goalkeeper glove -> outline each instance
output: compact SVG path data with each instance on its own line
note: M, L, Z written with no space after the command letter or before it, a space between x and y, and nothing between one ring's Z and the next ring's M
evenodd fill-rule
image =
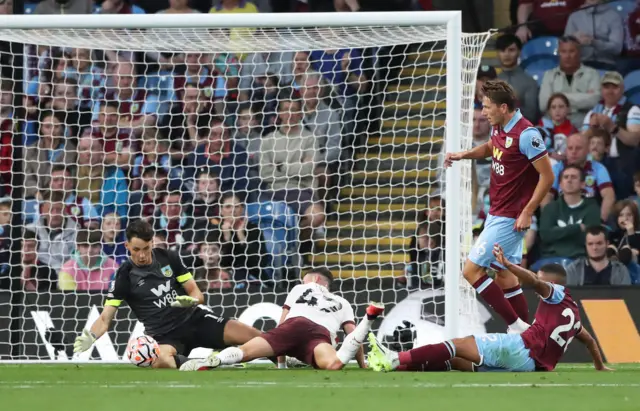
M184 296L179 296L171 303L171 307L180 308L185 308L192 307L199 304L199 300L190 296L186 295Z
M84 329L81 335L76 338L74 344L74 353L84 352L91 348L96 339L93 333L86 329Z

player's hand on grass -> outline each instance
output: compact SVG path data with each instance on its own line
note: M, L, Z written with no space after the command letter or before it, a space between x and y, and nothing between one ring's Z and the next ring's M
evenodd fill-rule
M463 159L463 154L464 153L461 152L457 153L446 153L443 165L446 168L450 167L453 163L454 162L458 161Z
M91 347L95 341L95 339L91 332L85 328L80 336L76 337L74 344L74 353L84 352L91 348Z
M195 298L190 296L185 295L183 296L179 296L171 303L171 307L180 308L185 308L192 307L199 304L199 300Z

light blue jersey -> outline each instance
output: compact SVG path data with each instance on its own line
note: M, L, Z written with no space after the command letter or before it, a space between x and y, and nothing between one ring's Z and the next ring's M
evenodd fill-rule
M495 371L516 372L533 372L536 368L534 360L530 356L530 351L525 347L524 342L521 336L517 334L487 334L478 336L474 336L481 359L479 366L478 371L483 372Z

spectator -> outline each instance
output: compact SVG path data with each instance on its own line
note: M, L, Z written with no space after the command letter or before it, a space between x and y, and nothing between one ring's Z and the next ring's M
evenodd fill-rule
M115 260L102 254L101 237L100 232L94 231L91 232L83 230L78 233L76 241L76 251L71 258L64 263L59 272L58 279L58 289L62 291L82 291L107 290L115 275L118 266Z
M21 264L21 282L25 291L48 291L55 287L57 280L57 275L55 271L45 263L38 258L38 240L34 231L25 230L22 237Z
M145 14L145 11L141 8L135 5L131 4L131 0L103 0L100 8L98 12L105 14Z
M150 222L161 202L164 195L169 189L168 176L165 169L152 166L145 167L142 171L142 186L141 190L131 193L129 200L130 219L142 218Z
M11 274L11 258L13 242L12 239L12 229L11 225L12 215L12 199L8 196L0 198L0 278Z
M521 40L516 36L512 34L503 34L496 41L496 46L502 70L497 78L507 82L515 89L521 112L525 118L534 123L538 117L538 84L519 64L519 59L522 46Z
M169 6L167 9L161 10L156 13L160 14L180 14L199 13L199 11L189 7L189 0L169 0Z
M211 94L207 97L207 92L202 90L194 84L186 83L182 92L182 98L173 104L168 121L166 117L162 120L163 124L169 123L169 138L172 142L171 147L174 151L172 155L185 153L190 151L199 144L198 128L207 127L211 117L216 112L211 98Z
M637 68L640 62L640 2L636 1L636 8L624 18L625 28L625 42L626 58L618 60L619 71L625 75L629 72Z
M338 113L330 108L324 101L325 94L322 76L316 72L309 72L303 76L300 92L303 99L303 108L304 114L303 121L305 128L313 134L315 141L316 160L315 174L319 191L318 195L321 199L328 200L327 195L331 189L338 184L338 175L340 164L342 144L341 123ZM331 199L338 194L331 193Z
M258 13L258 10L252 2L244 0L221 0L220 3L211 8L210 13L222 14L233 13ZM243 40L241 38L251 36L255 29L243 28L232 28L230 31L230 39L233 41Z
M116 213L108 213L102 217L101 231L102 233L102 254L114 260L118 266L125 262L128 258L127 250L125 246L126 237L123 229L122 231L122 218Z
M618 261L611 261L607 256L607 251L608 243L606 235L606 230L600 226L593 226L586 229L586 257L580 257L570 264L567 268L567 285L572 286L595 285L630 285L630 278L628 270L623 264Z
M278 77L280 83L284 85L291 84L294 79L293 74L296 56L300 55L306 63L308 69L308 53L304 52L261 52L248 54L244 61L241 64L239 75L239 101L242 102L251 100L252 89L265 85L267 75L272 75Z
M581 63L580 58L580 44L575 37L570 36L560 38L558 51L560 63L558 67L545 72L540 90L539 99L540 111L544 111L552 94L557 93L564 93L570 101L571 113L570 119L574 126L580 127L587 111L595 105L599 98L597 91L600 83L600 75L596 70Z
M50 111L46 111L41 114L38 133L39 139L36 146L31 146L26 149L24 166L25 178L25 197L35 197L36 192L49 188L51 181L51 168L56 165L70 166L75 165L76 159L76 149L72 144L68 143L64 133L64 124L57 115Z
M623 23L619 13L601 0L585 0L583 8L572 13L569 17L564 32L564 36L575 36L581 44L581 59L587 65L599 69L613 70L616 66L616 59L620 56L623 47L624 31Z
M519 5L517 11L517 24L521 26L516 30L516 34L524 44L531 38L547 35L550 36L561 36L564 31L568 19L569 13L581 7L583 0L567 0L563 1L549 0L519 0Z
M195 193L193 199L190 203L190 210L188 214L196 220L195 224L199 227L211 224L218 225L220 213L219 206L220 188L219 178L211 169L203 168L196 175Z
M299 51L294 54L293 59L292 75L293 79L292 86L297 90L299 89L299 85L303 83L302 78L307 72L311 70L311 66L309 60L310 56L308 51Z
M613 216L614 214L616 228L609 235L608 257L613 260L617 260L624 264L628 270L633 284L640 284L640 265L638 265L638 257L640 250L640 215L637 204L631 200L623 200L615 204Z
M183 100L186 85L189 85L194 87L211 101L214 97L214 91L216 87L216 74L203 62L207 61L204 53L186 53L185 58L185 68L183 74L175 75L173 79L174 89L178 101ZM189 102L198 102L200 99L189 98ZM193 110L194 112L200 110Z
M15 127L13 117L13 82L5 79L0 79L0 171L0 195L7 195L11 193L11 181L13 161L13 132Z
M124 173L117 167L103 164L104 153L100 141L89 137L83 137L79 140L78 151L84 154L78 157L76 195L80 198L85 198L89 199L100 215L115 211L120 215L127 215L128 189Z
M134 64L121 58L115 63L114 72L110 75L109 82L105 92L105 100L110 101L116 101L118 110L118 127L129 129L137 135L140 134L145 126L151 126L156 124L158 112L158 96L140 87L136 87L136 74ZM101 112L101 107L103 103L99 101L94 104L93 112L94 120L97 120Z
M558 263L566 267L571 260L584 255L585 233L587 227L600 224L600 212L597 202L592 198L583 198L582 194L585 184L585 174L582 168L576 165L568 165L562 171L559 177L562 194L555 200L542 209L540 219L539 233L541 238L541 258L530 267L535 273L541 266L552 263Z
M483 104L482 102L483 98L482 89L485 82L489 80L493 80L497 78L497 73L494 67L487 65L480 65L476 77L476 85L474 101L474 109L482 109Z
M182 193L178 191L172 191L164 194L157 210L154 216L154 230L165 233L165 240L169 248L175 250L182 252L193 246L194 230L194 220L184 212L182 203L183 199Z
M259 114L253 112L253 107L251 103L245 102L238 105L236 120L236 133L233 139L247 148L247 151L251 164L259 164L259 152L261 136L261 132L260 121L258 120Z
M639 208L640 208L640 171L634 173L633 177L634 183L634 189L635 195L631 198L635 201Z
M220 267L221 254L220 245L213 239L208 239L200 245L198 251L199 264L195 271L195 278L201 291L232 289L232 284L230 275Z
M315 144L313 136L302 124L302 105L297 93L290 89L284 89L279 100L278 112L279 126L276 131L263 138L260 150L260 174L269 191L263 192L261 201L285 201L301 219L302 227L320 228L324 223L324 209L315 197L313 189L313 171L315 167Z
M130 164L131 156L131 130L127 128L123 128L119 126L119 110L120 104L113 99L108 101L103 101L99 106L99 112L98 123L91 131L84 134L89 135L95 140L101 142L105 154L103 160L105 165L117 165L127 169Z
M491 159L487 158L474 161L472 169L472 198L474 202L473 210L479 210L483 201L484 194L488 192L491 173ZM482 113L482 109L474 109L473 126L473 135L472 146L475 147L486 143L490 137L491 126L486 116Z
M564 161L566 157L567 136L578 133L578 129L573 125L569 119L569 114L571 109L569 101L566 95L562 93L554 93L549 98L546 111L547 115L540 120L539 125L544 129L545 143L548 151L553 159L557 161Z
M132 177L140 178L142 174L142 170L150 166L164 169L168 174L170 179L177 176L177 172L174 173L171 165L172 159L169 153L169 141L163 130L153 127L149 127L144 130L142 137L142 151L135 156L131 173Z
M47 191L42 195L41 213L38 220L35 223L27 225L27 229L35 233L38 243L38 259L53 269L58 271L62 265L71 255L75 247L76 233L79 227L74 220L65 216L64 213L65 206L64 201L64 193L57 191Z
M266 280L262 274L265 267L267 253L263 237L259 227L247 219L243 205L237 196L227 193L221 198L221 221L220 226L221 260L220 265L225 271L233 272L233 277L237 283L244 283L259 280Z
M185 169L183 174L186 184L185 190L189 192L193 191L194 178L197 170L203 167L211 168L220 178L222 192L231 191L245 198L252 191L255 184L249 175L248 156L244 147L229 137L229 133L221 118L213 117L207 126L198 129L199 143L194 152L185 157Z
M553 165L555 177L554 185L543 201L543 206L549 203L560 190L560 174L566 165L576 165L582 168L585 174L585 184L584 191L587 198L595 197L600 205L600 213L602 221L607 221L615 201L615 194L610 176L606 168L600 163L596 161L588 160L588 141L586 136L581 134L572 134L567 140L567 157L565 162L559 162Z
M84 110L79 106L78 93L78 88L75 80L65 80L53 85L50 102L47 107L56 112L66 126L66 130L65 134L69 139L72 146L77 145L77 139L82 133L84 129L91 126L91 112Z
M42 0L36 7L33 14L93 14L93 0Z
M628 172L623 168L619 166L618 162L613 158L609 156L611 141L611 135L605 129L599 128L590 128L582 133L588 138L589 144L589 160L597 161L603 164L607 170L611 178L616 198L625 198L631 195L633 186L632 179Z
M412 238L409 255L410 259L407 276L409 289L430 289L441 286L444 278L444 254L443 249L444 229L444 225L437 221L432 222L426 221L419 225L416 235Z
M601 83L601 90L602 100L588 112L583 121L582 129L586 130L590 127L604 129L613 136L609 153L611 157L617 159L621 168L627 170L640 170L636 157L637 149L640 142L640 108L624 98L624 83L622 75L616 72L606 72L602 78Z
M71 53L71 58L69 59L65 68L65 77L68 81L73 80L78 86L78 93L79 109L83 112L91 110L95 102L104 97L104 87L106 83L106 77L103 68L96 64L97 60L92 55L92 50L84 48L75 48Z

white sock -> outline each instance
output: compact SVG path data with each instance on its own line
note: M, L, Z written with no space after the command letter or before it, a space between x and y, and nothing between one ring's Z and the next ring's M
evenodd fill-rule
M345 337L345 339L341 347L337 353L338 358L345 366L350 360L354 358L358 350L364 341L368 333L369 333L372 322L365 317L361 321L356 327L354 331Z
M220 359L222 365L232 365L241 362L244 356L243 352L240 348L236 347L228 347L220 352L217 356L218 359Z

